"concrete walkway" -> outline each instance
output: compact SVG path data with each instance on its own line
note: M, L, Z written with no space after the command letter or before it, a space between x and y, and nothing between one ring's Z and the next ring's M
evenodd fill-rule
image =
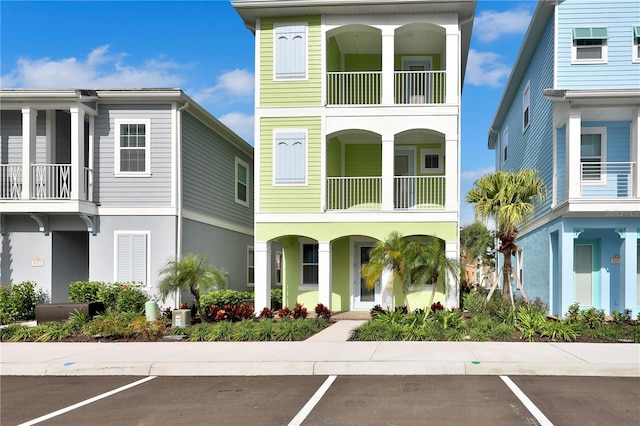
M347 342L349 331L364 321L341 320L304 342L156 342L134 343L0 343L0 375L64 376L71 375L198 376L324 375L543 375L640 377L640 344L540 343L514 342Z

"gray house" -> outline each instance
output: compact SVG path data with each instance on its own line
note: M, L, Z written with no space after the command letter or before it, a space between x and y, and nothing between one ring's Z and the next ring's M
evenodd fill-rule
M140 90L0 90L0 284L33 280L51 295L52 302L67 302L69 281L88 280L119 282L142 282L150 294L156 293L159 273L168 261L190 252L206 256L210 263L228 273L228 287L243 290L253 285L253 148L178 89L144 89Z

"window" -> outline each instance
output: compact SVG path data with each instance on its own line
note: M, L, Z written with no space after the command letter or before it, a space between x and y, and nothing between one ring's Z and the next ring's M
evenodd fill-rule
M523 92L523 96L522 100L523 104L523 132L528 128L530 121L530 83L528 82Z
M606 128L583 128L581 132L580 150L581 176L583 183L604 183L604 178L603 167L606 160Z
M302 285L317 285L319 281L318 258L318 244L310 244L304 243L302 246Z
M632 32L632 61L635 62L640 62L640 26L634 26Z
M147 137L150 133L150 124L149 120L138 120L132 121L116 120L115 125L115 174L138 175L150 176L150 142Z
M306 130L298 129L300 130L274 131L275 144L274 151L274 184L306 184L306 178L307 137Z
M274 77L276 80L297 79L306 79L307 57L307 31L306 24L301 23L295 24L274 24Z
M502 141L503 155L503 164L506 163L508 156L508 128L504 130L503 135Z
M438 148L434 149L420 149L420 156L421 160L420 169L420 173L439 173L443 172L443 157L442 148Z
M276 286L282 286L282 252L276 252L275 259L275 282Z
M573 28L572 63L605 63L607 60L607 47L608 31L606 27L587 27L583 28Z
M115 282L139 282L148 285L149 267L149 254L147 249L150 235L149 232L134 232L126 231L115 233L115 278Z
M248 192L249 172L249 168L247 164L243 161L237 158L235 160L235 201L240 204L248 206Z
M255 270L254 266L255 258L254 247L248 247L247 252L247 284L249 287L253 287L255 282Z

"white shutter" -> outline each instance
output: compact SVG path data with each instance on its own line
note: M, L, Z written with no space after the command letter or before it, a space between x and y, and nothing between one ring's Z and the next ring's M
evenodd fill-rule
M306 52L307 48L306 31L305 25L283 25L275 27L275 77L279 79L294 78L302 78L306 77Z
M296 183L305 183L306 177L306 134L303 132L276 133L275 144L275 183L287 184Z
M117 258L118 264L116 281L121 282L140 282L147 285L147 234L119 234L117 237Z
M117 236L118 248L117 246L118 254L117 252L118 265L116 281L119 282L126 282L131 281L131 262L132 258L131 251L131 234L122 234Z

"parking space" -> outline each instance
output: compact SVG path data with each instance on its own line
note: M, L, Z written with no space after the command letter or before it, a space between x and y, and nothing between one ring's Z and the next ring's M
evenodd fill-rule
M540 418L497 376L340 376L332 380L319 376L255 377L157 377L150 380L133 377L1 377L1 425L18 425L102 394L104 397L33 424L52 425L86 424L105 425L146 425L169 424L218 425L287 425L295 418L300 419L302 425L458 425L463 424L486 425L531 425L540 423ZM640 418L639 378L523 377L510 378L553 425L598 424L637 425ZM329 389L313 403L308 403L323 385ZM104 396L105 391L118 391Z

